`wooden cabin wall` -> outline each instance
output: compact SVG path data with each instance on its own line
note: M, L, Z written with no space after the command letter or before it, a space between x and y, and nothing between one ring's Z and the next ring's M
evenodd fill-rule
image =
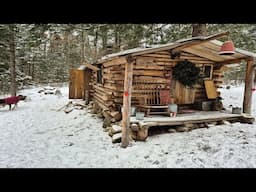
M217 68L214 62L208 59L186 52L181 52L181 54L176 58L171 59L170 52L168 51L161 51L153 54L145 54L141 56L138 56L137 59L136 66L137 64L137 69L144 69L144 71L147 69L154 69L156 70L155 74L156 74L158 70L164 70L168 73L171 72L171 68L174 67L177 62L186 59L196 64L196 66L202 68L204 64L209 65L207 64L213 65L213 69L212 78L216 87L217 88L221 88L221 87L223 83L223 71L219 67ZM202 82L195 85L195 101L198 101L207 100L207 97L205 87L203 81ZM162 85L163 87L169 84L169 82L163 80L163 76L159 77L158 76L158 81L162 81ZM151 79L151 76L147 78Z
M171 75L172 67L175 65L176 61L170 58L170 53L167 51L161 51L149 54L145 54L136 57L136 61L134 65L133 74L133 81L132 100L132 104L143 104L145 96L151 94L153 95L156 89L170 89L171 85ZM153 103L160 104L160 101L155 101L147 101Z
M203 67L204 64L214 64L213 62L205 58L200 57L187 52L181 52L181 53L178 57L171 59L171 55L169 51L160 51L162 52L157 52L153 54L145 54L141 56L138 56L137 59L136 65L138 65L138 68L144 69L144 70L148 68L157 70L155 73L159 70L164 70L168 73L171 73L171 70L175 65L178 62L186 59L196 64L197 67ZM201 84L197 84L195 87L195 95L194 100L197 101L207 100L207 97L204 85L202 82ZM170 83L170 82L165 81L162 81L162 86L164 87L171 84ZM159 73L161 76L158 77L159 80L165 76ZM216 82L218 81L217 77L213 76L215 78ZM174 86L172 82L171 87Z
M213 65L213 69L212 78L217 89L222 87L224 74L223 76L223 70L212 61L209 60L189 53L183 52L182 51L180 59L187 59L191 61L192 62L196 63L196 66L201 67L206 64L209 65L207 64ZM195 101L203 101L208 99L203 81L202 82L196 85L195 88L196 88L195 93ZM221 92L217 91L219 95L221 94L219 93Z
M122 101L118 102L117 103L117 99L119 101L117 96L121 95L123 94L124 72L124 65L126 61L125 57L115 59L102 63L102 75L103 81L101 85L101 83L97 83L97 72L92 73L91 83L93 90L91 91L91 95L98 104L106 113L107 114L112 117L116 116L116 112L120 111L119 105L123 102Z
M213 69L213 77L214 83L217 89L222 88L224 80L224 71L221 69L223 68L215 67ZM217 91L219 95L220 96L221 96L220 91Z
M170 88L170 86L173 86L170 79L171 71L177 62L186 59L194 63L199 67L201 67L205 64L214 64L213 62L207 59L185 52L181 52L180 57L171 59L170 52L168 51L160 51L153 53L136 56L134 65L133 66L133 77L132 100L132 105L139 104L139 101L148 90L153 90L157 87L166 88ZM102 70L103 84L97 83L97 73L95 72L92 73L91 84L93 88L90 93L92 98L99 104L102 109L111 112L119 111L123 103L123 95L124 73L126 60L125 57L119 57L102 63ZM195 101L206 100L207 98L205 89L204 84L200 85L199 84L195 86ZM216 86L221 86L223 76L220 70L214 69L213 74L213 79Z

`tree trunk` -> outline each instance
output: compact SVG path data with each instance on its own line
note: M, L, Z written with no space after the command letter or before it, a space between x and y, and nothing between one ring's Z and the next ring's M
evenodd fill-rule
M31 63L29 61L28 66L28 71L27 71L29 76L31 76Z
M9 25L10 35L10 40L9 44L10 52L10 65L11 79L11 83L10 92L11 96L16 96L16 73L15 66L16 68L15 57L16 59L15 54L15 25L11 24Z
M34 79L34 60L35 60L33 56L32 69L32 74L31 75L33 81Z
M192 24L192 29L193 27L192 32L192 37L203 36L207 36L207 31L206 24Z
M73 68L73 64L70 59L70 55L71 51L70 52L71 48L70 33L68 33L67 38L67 52L66 56L67 60L66 61L68 66L70 66L70 68Z
M102 45L103 54L104 56L107 52L107 37L108 39L107 34L107 30L103 27L101 31Z
M102 42L103 49L105 52L107 45L107 39L106 34L103 34L102 36L102 40L103 44Z
M81 60L80 61L81 63L84 62L85 58L84 51L85 53L84 39L84 29L82 29L81 36L81 58L80 56Z
M94 59L96 62L98 54L97 48L98 42L98 27L96 27L95 35L94 42L94 50L95 48L94 52L95 50L94 55Z
M114 48L115 52L119 52L120 50L120 36L119 29L118 25L115 25L115 39L114 37L115 41L114 40L115 43Z
M45 40L44 45L44 51L43 49L44 53L44 58L46 61L47 57L47 40Z

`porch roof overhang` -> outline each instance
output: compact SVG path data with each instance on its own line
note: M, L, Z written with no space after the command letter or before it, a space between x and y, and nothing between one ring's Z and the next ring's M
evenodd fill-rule
M80 67L77 69L82 70L84 70L88 68L89 69L94 70L92 71L96 71L101 70L99 68L91 64L83 62L81 66L80 64Z
M180 52L182 51L190 53L200 57L205 58L215 63L228 64L239 63L243 60L248 60L253 59L256 55L255 53L244 50L237 48L235 49L235 53L232 55L219 55L219 51L223 43L223 41L215 40L229 34L229 31L220 33L205 37L196 37L185 39L180 40L173 43L166 44L153 46L149 48L136 48L127 50L112 54L107 55L101 58L96 64L102 63L119 57L128 55L135 56L139 56L145 54L153 53L159 51L164 51L168 50L171 52Z

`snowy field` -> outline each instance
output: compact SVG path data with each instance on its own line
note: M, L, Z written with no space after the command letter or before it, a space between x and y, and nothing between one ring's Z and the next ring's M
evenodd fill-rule
M243 124L237 123L230 125L215 126L208 129L204 128L182 133L169 133L150 136L146 142L133 142L125 149L121 148L119 144L112 144L111 139L102 127L102 120L87 112L87 110L75 110L66 115L63 111L57 111L55 110L68 103L68 87L61 87L62 96L50 95L46 95L38 93L39 88L27 89L19 92L28 96L29 100L20 102L17 109L13 111L9 111L7 106L4 108L0 107L0 167L3 168L112 168L256 168L256 125ZM243 93L243 86L228 89L222 89L224 104L229 110L230 103L234 106L242 106ZM256 114L255 99L255 92L253 98L253 113Z

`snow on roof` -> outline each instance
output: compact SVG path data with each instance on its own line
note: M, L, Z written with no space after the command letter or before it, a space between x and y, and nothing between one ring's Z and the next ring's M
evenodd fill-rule
M81 70L85 70L86 66L85 65L81 65L76 69Z
M183 39L181 39L171 43L163 44L154 45L150 45L150 47L139 47L122 51L116 53L110 54L104 56L99 60L104 60L109 58L119 56L126 55L128 54L141 52L147 50L153 50L157 48L162 48L171 46L171 48L175 48L176 47L185 42L187 42L195 40L204 40L210 37L211 36L207 37L200 36L196 37L189 38ZM173 44L173 47L172 46Z
M156 45L151 45L151 47L145 48L140 47L126 50L124 51L119 51L121 52L106 55L99 60L98 62L100 62L107 59L119 56L121 56L135 53L139 53L145 51L152 50L152 53L155 49L160 48L172 49L185 44L183 43L189 43L190 41L199 40L205 40L210 38L215 35L211 35L213 36L203 37L203 36L181 39L175 42L166 44ZM242 54L246 56L256 57L256 55L255 53L244 50L237 48L236 48L235 52ZM216 40L212 40L208 42L210 42L216 45L220 46L224 43L221 41Z
M150 47L139 47L131 49L126 50L111 54L106 55L99 60L103 60L113 57L124 55L135 53L147 50L152 50L150 49L155 50L153 49L167 46L174 45L174 43L169 43L167 44L154 45L150 45Z

